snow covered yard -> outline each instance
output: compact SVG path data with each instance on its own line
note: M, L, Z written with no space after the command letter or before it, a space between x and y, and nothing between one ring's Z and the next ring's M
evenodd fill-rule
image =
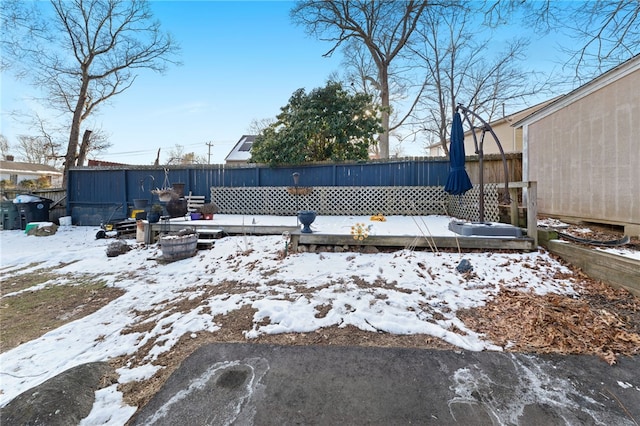
M21 231L3 231L1 240L3 299L16 296L21 292L7 293L12 278L42 270L55 274L55 278L23 291L28 292L49 286L74 283L75 277L90 275L112 286L124 289L126 293L90 315L62 326L0 355L0 407L20 393L74 366L94 361L119 360L120 384L146 381L156 374L166 378L169 373L159 359L175 352L182 339L197 339L206 334L224 333L224 319L240 311L249 316L241 333L248 340L286 333L314 333L329 329L357 329L373 334L432 336L456 347L473 351L509 349L513 342L497 343L462 320L458 313L487 306L499 294L509 291L534 297L552 295L575 299L585 278L544 252L480 252L468 253L401 250L368 254L350 252L338 253L285 253L285 239L281 236L237 236L218 239L211 250L200 250L195 257L167 264L157 263L162 251L155 245L148 247L128 239L132 251L116 257L106 257L105 250L114 239L95 239L97 227L60 227L55 235L44 237L27 236ZM443 235L448 217L419 218L389 217L385 223L372 222L371 233L410 233L417 224L434 235ZM121 406L122 398L115 384L101 391L97 410L117 411L126 419L136 408ZM362 217L343 217L324 223L320 220L316 226L332 226L349 234L350 227L368 220ZM472 272L462 273L455 269L463 258L473 266Z

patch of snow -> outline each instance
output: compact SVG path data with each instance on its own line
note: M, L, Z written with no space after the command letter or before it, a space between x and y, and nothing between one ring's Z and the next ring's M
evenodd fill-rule
M96 401L93 406L91 411L88 416L80 421L79 426L110 425L124 425L136 411L136 407L128 406L122 402L122 393L117 390L117 383L110 386L96 391Z
M157 244L147 247L129 239L132 250L123 255L109 258L105 253L111 239L95 239L98 227L67 226L65 231L44 237L29 236L20 231L1 231L2 274L22 275L46 268L61 277L47 283L52 286L66 282L75 275L94 275L107 285L124 289L126 293L94 313L60 327L0 355L0 407L19 394L74 366L133 354L150 343L145 359L138 359L138 365L118 369L121 384L150 377L157 369L152 362L160 355L171 350L182 336L217 331L221 326L213 319L246 306L254 308L253 326L244 332L248 339L265 334L289 332L310 332L325 327L351 325L360 329L400 334L426 333L468 350L503 350L484 336L469 330L457 317L457 310L482 306L503 287L542 293L574 294L572 279L557 279L571 271L545 252L511 253L483 252L461 253L400 250L390 253L291 253L283 258L285 242L282 235L252 236L247 225L247 235L218 239L211 250L198 251L196 256L168 264L160 264L153 260L162 254ZM370 220L370 216L320 217L311 228L329 233L348 234L355 223L371 223L370 235L455 235L447 229L451 218L446 216L411 217L394 215L383 222ZM211 224L242 223L296 225L296 217L216 215ZM128 410L114 391L102 390L91 418L106 418ZM457 273L456 267L464 256L473 265L473 276ZM202 302L192 310L175 309L178 303L202 297ZM139 332L129 327L148 321L150 328ZM17 293L3 295L6 299Z
M612 248L604 247L599 247L598 250L611 254L628 258L640 261L640 250L630 249L622 247L610 247Z

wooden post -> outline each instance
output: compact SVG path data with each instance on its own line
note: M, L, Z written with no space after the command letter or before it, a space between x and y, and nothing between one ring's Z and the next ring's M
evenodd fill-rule
M300 232L299 229L296 231L294 231L290 233L289 253L296 253L298 252L298 248L300 236Z
M518 192L517 188L509 187L510 205L510 209L511 225L515 226L519 226L519 217L518 204L518 200L517 196Z
M537 182L528 181L527 184L527 232L529 237L533 238L534 242L534 248L538 248L537 221Z
M146 222L144 226L144 240L145 244L149 245L154 243L155 241L155 237L153 233L152 224L148 222Z

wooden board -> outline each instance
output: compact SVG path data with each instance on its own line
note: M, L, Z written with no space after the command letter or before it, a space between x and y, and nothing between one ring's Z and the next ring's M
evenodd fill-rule
M323 234L315 233L308 234L295 232L291 235L292 250L297 250L298 244L313 245L352 245L409 248L414 247L439 249L440 248L482 249L502 249L525 250L529 251L535 249L534 240L527 237L523 238L479 237L454 237L436 236L432 237L400 236L370 236L362 241L357 241L350 235Z
M640 261L621 256L618 256L598 250L583 247L570 243L557 240L550 240L545 244L551 253L558 255L566 261L577 267L581 268L583 272L594 279L601 280L615 286L624 288L637 296L640 296Z
M187 202L187 211L190 212L194 212L196 211L205 204L205 196L201 196L193 195L190 194L184 198Z

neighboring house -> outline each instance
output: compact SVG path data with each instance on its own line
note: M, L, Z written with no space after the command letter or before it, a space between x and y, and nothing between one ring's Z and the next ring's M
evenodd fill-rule
M437 142L427 146L425 149L426 155L432 157L443 157L445 156L444 147L443 149L441 142ZM465 154L469 155L469 152Z
M554 101L556 99L552 99L514 113L489 123L492 129L495 133L505 153L522 153L522 128L513 128L512 123L525 117ZM483 148L483 154L500 154L498 146L491 134L487 132L484 139ZM467 156L472 155L476 155L476 149L471 128L465 132L465 153ZM427 147L427 155L432 156L445 156L444 149L439 141ZM475 129L477 140L479 145L482 138L482 127ZM469 125L463 117L463 124L464 128L469 128ZM481 126L477 119L474 124L477 126ZM482 118L486 120L486 118L479 114Z
M528 116L514 123L514 127L523 129L523 181L537 181L538 213L572 220L624 226L625 234L632 236L640 236L640 56L639 54Z
M531 114L549 104L559 98L555 98L538 104L491 122L489 124L496 135L505 153L521 153L523 149L522 136L522 127L512 127L513 123ZM490 132L486 132L483 145L483 154L500 154L498 146ZM465 155L475 155L475 145L472 131L468 129L465 133ZM482 127L475 129L478 144L480 144L482 137ZM477 119L474 123L475 126L483 126ZM462 124L467 128L468 124L465 119ZM486 120L480 113L479 115L484 119ZM468 118L473 119L473 117Z
M128 166L129 164L108 161L89 159L87 163L88 168L89 167L113 167Z
M250 150L256 138L256 135L243 135L230 152L225 159L225 164L247 164L251 156Z
M8 155L9 160L0 161L0 180L5 180L17 185L24 180L36 180L42 177L46 177L53 188L61 187L63 178L63 173L51 166L37 164L12 161Z

